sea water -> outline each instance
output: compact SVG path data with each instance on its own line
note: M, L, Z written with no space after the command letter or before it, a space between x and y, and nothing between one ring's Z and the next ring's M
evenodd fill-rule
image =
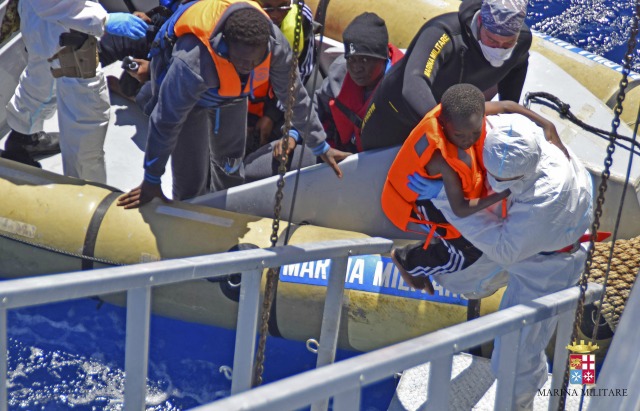
M9 372L8 376L9 410L40 410L44 411L65 410L123 410L125 330L126 309L88 298L8 312ZM148 411L164 411L185 410L230 395L231 382L225 369L232 368L235 331L153 316L151 322L146 406ZM266 383L315 368L316 356L307 350L304 343L269 337L263 379ZM366 389L362 409L367 411L386 410L395 387L395 380L391 378ZM339 350L337 360L352 356L356 353Z
M9 358L8 390L10 410L122 410L124 379L125 309L89 299L75 301L18 310L8 312ZM153 316L151 323L148 382L147 411L168 411L188 409L230 395L230 382L224 374L225 367L231 367L235 335L232 331ZM630 31L633 2L619 1L578 0L570 1L530 0L527 21L532 28L622 64ZM264 379L268 382L314 368L316 357L300 343L269 337ZM363 398L363 411L386 410L396 383L390 379L366 389ZM640 70L640 58L636 47L633 64L636 71ZM338 360L357 354L341 351L337 355Z
M590 52L603 56L616 63L621 64L627 50L627 45L630 35L635 2L631 1L599 0L529 0L527 23L534 29L572 44ZM632 66L635 71L640 71L640 51L637 44L633 54L633 61Z

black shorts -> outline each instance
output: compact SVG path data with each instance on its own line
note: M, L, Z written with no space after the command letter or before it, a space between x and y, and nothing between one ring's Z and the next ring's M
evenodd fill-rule
M439 238L424 250L424 242L415 243L396 249L395 255L398 261L407 272L412 275L424 275L447 274L462 270L468 267L480 258L483 253L462 236L457 238L446 240ZM447 222L442 213L434 206L430 200L421 200L416 204L427 219L436 223L443 223ZM436 233L444 235L443 229L437 228Z

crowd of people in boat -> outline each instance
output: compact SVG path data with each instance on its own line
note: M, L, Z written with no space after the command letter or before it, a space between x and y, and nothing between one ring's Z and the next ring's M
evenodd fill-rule
M470 298L482 298L507 284L501 308L516 305L576 284L586 257L586 247L579 242L591 223L592 193L590 175L562 144L552 123L518 104L526 77L532 36L525 22L527 2L523 0L464 0L457 11L430 18L418 31L405 53L391 43L384 17L367 11L354 18L341 34L345 52L332 63L319 87L309 93L306 87L318 62L315 37L318 27L308 6L291 0L237 0L161 1L159 6L143 13L108 13L97 3L82 1L10 0L17 8L29 60L7 109L7 122L11 128L2 157L39 167L36 157L57 150L56 142L42 130L44 121L57 109L64 174L102 183L106 181L103 146L109 118L108 88L135 101L149 117L142 183L119 198L118 205L128 209L141 207L156 197L168 202L160 183L170 157L173 179L173 199L184 200L275 174L284 152L290 168L301 157L303 166L324 162L341 178L340 162L355 152L401 145L381 194L381 205L388 218L402 230L424 233L426 240L393 250L392 257L408 285L432 292L432 281ZM517 357L515 407L530 409L537 389L547 380L545 349L554 328L551 320L524 329ZM124 59L122 78L106 80L101 67ZM500 365L499 347L492 358L495 368ZM291 88L291 69L297 56L297 64Z

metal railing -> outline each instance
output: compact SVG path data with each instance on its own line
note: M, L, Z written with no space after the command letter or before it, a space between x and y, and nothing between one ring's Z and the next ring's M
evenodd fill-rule
M7 386L6 381L8 369L7 350L7 310L24 307L117 292L127 291L127 313L126 322L124 410L129 411L144 411L145 405L152 287L196 279L217 278L240 272L242 276L238 314L231 394L236 394L250 389L259 309L261 276L264 269L286 265L325 259L332 259L320 337L320 348L317 365L322 366L333 362L335 356L348 256L385 253L391 251L392 241L380 238L369 238L355 240L341 240L232 252L96 270L12 280L0 282L0 411L6 411L8 407Z
M569 343L579 291L577 286L535 300L528 304L516 306L429 334L274 382L261 387L208 404L194 408L193 411L274 410L295 410L333 397L333 411L351 411L360 409L360 399L362 387L392 376L396 373L431 361L427 398L431 409L448 410L453 355L459 352L492 340L498 336L502 336L501 355L504 360L497 376L497 385L495 410L511 410L514 397L516 365L516 357L522 329L526 326L554 317L559 317L554 357L554 363L562 365L566 363L568 354L566 347ZM564 366L557 366L553 368L551 389L560 389L563 382ZM590 283L586 295L586 303L594 302L602 292L602 286ZM551 396L549 410L556 410L560 396Z

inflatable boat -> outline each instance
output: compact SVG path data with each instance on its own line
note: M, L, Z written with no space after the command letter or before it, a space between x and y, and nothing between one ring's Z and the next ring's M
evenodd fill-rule
M155 201L139 210L127 211L114 205L120 190L128 190L141 180L142 151L137 143L137 158L116 176L108 170L110 186L94 184L0 159L0 278L10 278L48 274L230 251L247 247L268 247L271 230L276 177L196 198L188 204ZM393 239L399 244L417 240L394 227L384 215L378 201L387 170L395 156L397 147L353 155L340 164L345 177L338 180L327 166L318 165L287 174L282 217L290 222L281 225L281 231L291 224L290 244L335 239L381 236ZM372 255L349 259L339 346L364 352L466 320L468 300L437 287L435 296L414 290L405 284L388 256ZM610 105L620 78L620 66L538 33L534 41L524 93L546 91L565 101L582 121L600 129L609 129L613 115ZM329 261L317 261L281 268L271 333L300 341L318 337ZM326 67L341 51L340 30L366 8L385 16L392 41L405 48L419 27L431 16L457 9L458 1L367 2L356 3L345 0L331 0L320 62ZM236 323L238 289L234 279L224 282L198 281L154 290L153 312L179 319L232 328ZM614 154L601 228L612 229L624 193L620 238L630 238L640 234L640 167L636 161L627 171L629 156L635 150L623 142ZM554 122L562 139L586 165L598 185L608 142L583 130L548 107L534 104L531 108ZM133 111L114 109L116 120L111 123L107 139L119 142L107 148L107 162L131 154L124 144L143 134L147 123ZM0 103L3 107L11 96L26 60L19 34L1 47ZM634 121L628 120L638 108L638 75L632 72L619 133L631 137ZM501 291L481 301L481 315L497 310ZM60 172L59 161L52 159L44 168ZM0 114L0 136L7 132L3 109ZM100 296L110 302L123 303L123 296ZM116 1L103 3L115 11L118 5ZM115 99L113 107L128 107Z

